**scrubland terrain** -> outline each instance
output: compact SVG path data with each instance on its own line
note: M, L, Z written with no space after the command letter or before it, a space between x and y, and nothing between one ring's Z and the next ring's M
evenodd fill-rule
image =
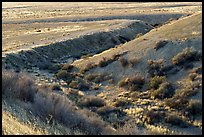
M165 134L170 135L202 135L202 10L202 4L197 2L187 2L151 3L147 2L131 3L31 3L23 3L2 3L2 11L2 115L2 134L35 134L102 135L106 134L143 135Z

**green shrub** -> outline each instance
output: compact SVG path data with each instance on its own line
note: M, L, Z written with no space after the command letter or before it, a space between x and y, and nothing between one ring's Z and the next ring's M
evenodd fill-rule
M172 58L172 63L175 65L183 65L185 63L192 61L197 61L201 59L202 56L203 55L191 47L190 48L188 47L184 49L179 53Z
M164 76L155 76L152 78L150 78L150 80L148 84L148 89L158 89L161 83L162 83L166 81L166 77Z

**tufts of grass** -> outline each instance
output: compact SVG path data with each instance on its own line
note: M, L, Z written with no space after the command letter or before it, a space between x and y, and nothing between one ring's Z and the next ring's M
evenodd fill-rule
M183 65L185 63L193 61L198 61L202 58L202 54L197 51L191 47L189 49L189 47L184 49L183 50L172 58L172 63L175 65Z
M143 115L144 119L143 117L144 122L149 123L147 124L152 124L157 123L161 121L165 114L159 112L154 110L152 110L144 112L144 117Z

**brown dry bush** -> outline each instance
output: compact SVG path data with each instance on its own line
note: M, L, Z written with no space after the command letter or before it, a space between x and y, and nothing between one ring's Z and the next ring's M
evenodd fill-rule
M69 72L75 67L73 65L69 64L64 64L61 69L63 70L67 70L65 71Z
M144 77L137 74L137 75L131 77L125 78L120 81L119 81L118 85L120 86L118 87L122 87L127 89L131 91L135 91L141 89L143 86L145 82Z
M154 47L154 48L156 51L161 48L165 46L168 42L169 41L164 40L162 41L157 42L155 46Z
M107 134L111 134L112 131L110 126L108 126L104 121L103 122L99 116L85 109L78 109L67 97L57 94L51 93L49 94L45 93L44 95L40 95L44 93L42 91L41 94L37 94L31 109L32 110L34 114L38 115L42 119L46 121L46 119L50 119L50 124L54 120L60 123L73 130L79 130L86 134L94 135Z
M187 107L186 106L186 110L189 114L194 115L201 115L202 113L202 103L201 103L198 101L194 100L190 100Z
M79 101L79 105L83 107L102 107L106 105L106 102L102 99L98 97L92 96L87 96L83 98Z
M85 79L89 81L91 81L97 83L103 82L111 79L111 76L105 73L99 74L101 73L91 73L93 74L89 74L85 76Z
M55 75L58 79L62 79L68 82L71 82L72 79L73 81L74 77L71 73L70 73L65 70L61 70L56 74Z
M27 101L33 102L35 95L35 94L37 91L36 86L35 88L34 82L30 77L25 74L22 73L18 74L15 73L10 71L2 71L2 93L3 97L7 98L11 98L18 99L22 101L29 102Z
M156 61L150 60L147 61L148 67L148 72L150 76L150 77L157 76L155 75L161 76L165 75L164 70L165 66L164 68L164 63L163 59L161 59Z

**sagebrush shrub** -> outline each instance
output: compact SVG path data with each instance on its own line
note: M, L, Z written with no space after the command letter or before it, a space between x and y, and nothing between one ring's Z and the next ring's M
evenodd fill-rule
M191 47L190 48L188 47L184 49L179 53L172 58L172 63L175 65L183 65L185 63L192 61L197 61L201 59L202 56L203 55Z

